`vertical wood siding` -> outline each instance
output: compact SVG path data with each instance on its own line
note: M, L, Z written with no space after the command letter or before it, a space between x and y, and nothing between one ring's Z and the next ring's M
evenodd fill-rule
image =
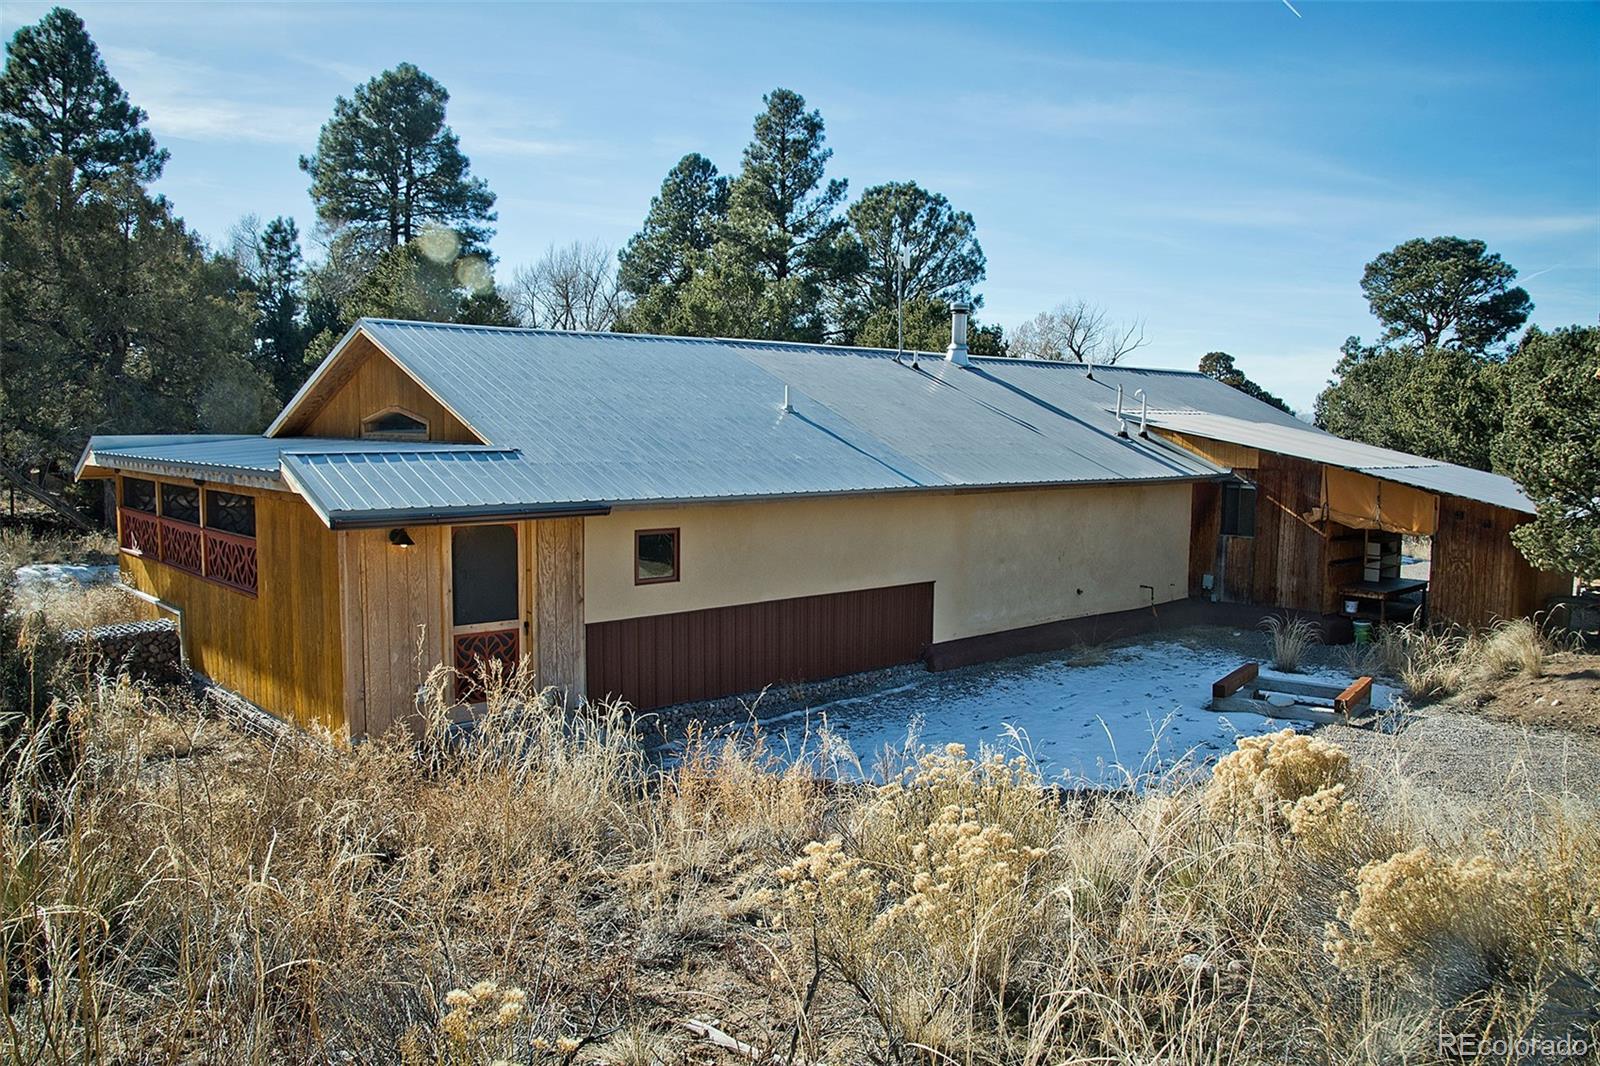
M480 438L430 396L420 385L363 335L359 333L342 357L348 361L336 379L324 381L318 395L308 397L299 416L285 426L282 435L360 438L363 420L387 408L400 407L428 420L431 440L476 444Z
M344 729L344 676L337 540L298 496L277 492L255 492L230 486L228 490L254 496L256 509L257 592L254 597L148 558L122 553L120 564L126 582L182 609L185 646L193 669L302 728L318 725L336 732Z
M1211 594L1204 588L1203 577L1207 574L1217 575L1217 554L1221 517L1221 487L1218 483L1202 482L1194 484L1192 492L1189 579L1189 596L1207 596Z
M1439 527L1433 542L1430 578L1429 606L1432 619L1467 626L1485 626L1496 620L1528 616L1543 608L1547 597L1571 590L1570 578L1534 570L1510 539L1510 531L1528 518L1516 512L1475 501L1446 495L1439 500Z
M586 630L584 624L583 580L583 518L540 520L530 523L533 549L530 598L532 605L535 659L538 681L542 687L554 687L575 698L585 695Z
M810 596L589 624L588 629L588 692L595 697L618 696L641 710L752 691L770 684L823 679L917 660L932 641L934 585L930 582L883 588Z
M415 709L417 688L435 667L446 661L447 624L448 526L407 526L415 544L403 549L389 543L387 529L338 532L342 608L346 636L345 705L351 735L381 734L397 723L405 725Z

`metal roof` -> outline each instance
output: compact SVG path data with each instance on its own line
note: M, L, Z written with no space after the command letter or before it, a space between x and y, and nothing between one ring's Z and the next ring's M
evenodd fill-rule
M1535 506L1513 479L1484 471L1340 438L1306 426L1284 426L1217 415L1188 412L1151 413L1151 422L1187 434L1260 449L1350 469L1372 476L1440 493L1462 497L1529 514L1534 513Z
M218 469L274 476L279 473L281 457L286 454L358 452L367 453L483 450L483 446L446 443L403 442L333 438L270 438L259 435L146 435L96 436L85 450L78 466L104 465L111 460L135 460L193 469L197 474Z
M1438 479L1459 468L1339 440L1199 373L985 358L960 367L934 354L776 342L570 332L362 319L269 430L277 433L345 351L350 338L362 331L489 446L286 437L96 437L84 461L164 464L175 471L226 471L292 485L331 524L598 510L617 505L936 489L1147 482L1214 477L1219 468L1158 437L1119 436L1113 410L1119 385L1130 429L1145 397L1157 425L1190 419L1189 431L1362 469L1373 466L1412 471L1392 479ZM1527 510L1526 499L1502 478L1466 470L1491 484L1448 474L1449 491Z
M518 449L527 468L521 475L530 503L634 503L939 488L1118 482L1214 476L1216 468L1163 442L1118 438L1105 412L1053 410L986 375L925 355L915 369L884 350L767 342L569 332L363 320L362 329L460 418L494 444Z

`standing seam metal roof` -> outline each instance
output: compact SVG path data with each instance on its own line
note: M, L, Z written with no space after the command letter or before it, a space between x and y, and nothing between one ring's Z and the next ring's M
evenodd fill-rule
M1218 476L1220 469L1157 437L1119 436L1111 410L1120 384L1130 430L1137 423L1141 388L1157 424L1204 417L1219 420L1208 435L1254 436L1261 447L1276 450L1263 434L1332 456L1351 445L1198 373L996 359L974 359L964 368L931 354L804 344L534 330L363 319L351 333L364 332L491 445L428 444L286 437L96 437L84 458L158 461L193 470L236 469L287 480L332 524L418 515L489 513L707 500L911 490L1168 481ZM1428 471L1409 476L1437 478L1445 465L1391 453Z

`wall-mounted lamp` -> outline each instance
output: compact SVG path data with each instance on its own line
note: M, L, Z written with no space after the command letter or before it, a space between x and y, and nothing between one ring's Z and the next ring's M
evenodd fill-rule
M408 548L414 546L415 543L408 533L405 528L396 528L389 531L388 538L391 545L402 548Z

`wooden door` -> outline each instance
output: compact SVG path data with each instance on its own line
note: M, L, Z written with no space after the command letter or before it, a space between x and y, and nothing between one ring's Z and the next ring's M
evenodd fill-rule
M483 700L482 679L496 662L503 675L510 675L522 657L524 629L521 541L515 524L458 526L451 529L451 648L458 698L469 703Z

